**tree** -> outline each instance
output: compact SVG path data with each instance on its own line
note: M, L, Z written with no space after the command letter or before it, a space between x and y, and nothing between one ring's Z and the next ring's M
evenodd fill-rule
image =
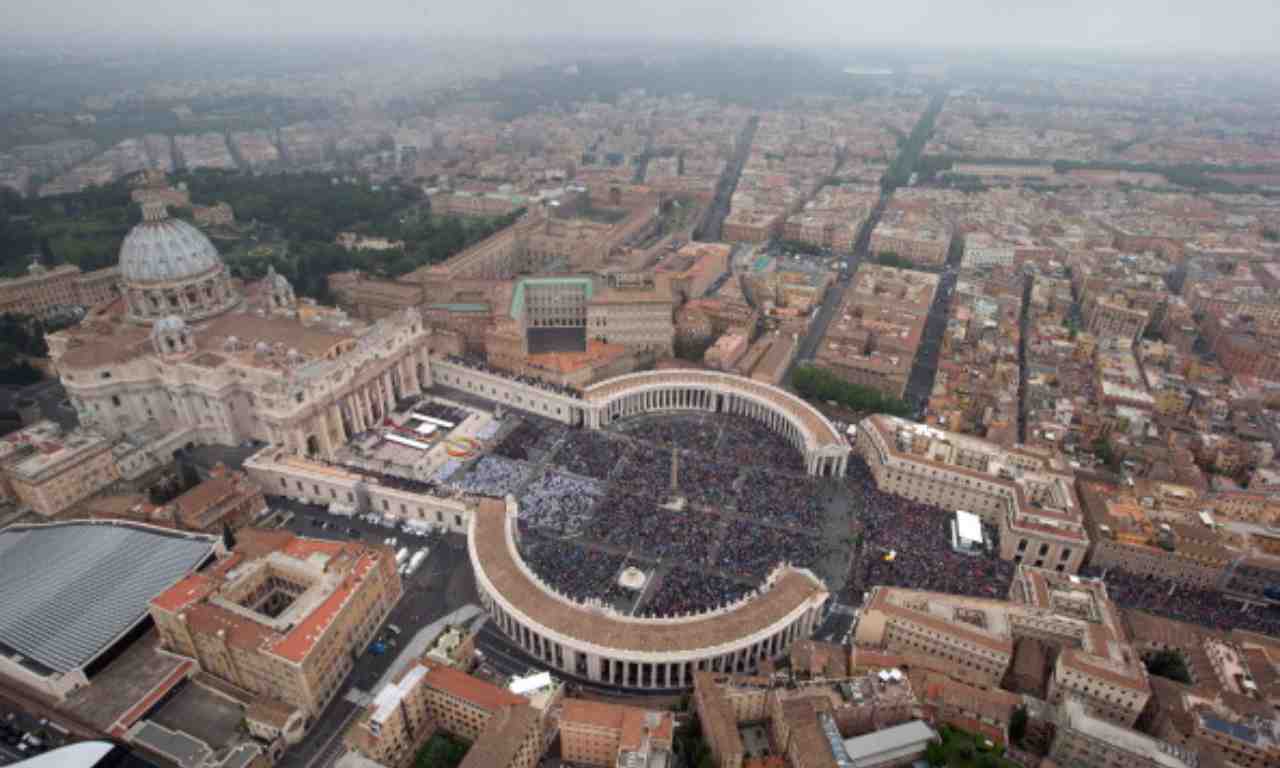
M856 411L883 413L906 417L911 412L907 404L895 397L889 396L870 388L845 381L830 371L810 365L805 365L796 368L792 376L792 385L799 394L807 399L821 401L832 401Z
M1192 681L1186 662L1181 653L1174 650L1161 650L1151 655L1145 662L1148 673L1189 685Z
M927 745L925 754L927 763L934 768L940 768L946 764L946 754L942 743L935 741Z
M914 268L914 264L909 260L900 256L896 252L890 251L886 251L878 254L877 259L878 264L885 266L903 269L910 269Z
M1015 744L1020 744L1025 737L1028 720L1028 714L1025 707L1021 706L1014 710L1011 716L1009 726L1009 737L1011 742Z

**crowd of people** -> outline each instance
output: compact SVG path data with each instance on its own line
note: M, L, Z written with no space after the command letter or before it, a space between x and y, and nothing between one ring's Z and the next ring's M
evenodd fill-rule
M1118 604L1126 608L1143 611L1167 618L1201 625L1218 630L1247 630L1272 635L1280 635L1280 609L1274 608L1251 607L1248 611L1242 611L1238 602L1223 600L1220 593L1174 584L1166 580L1152 579L1118 569L1108 569L1105 573L1092 569L1082 569L1082 575L1099 576L1106 582L1108 595Z
M532 476L533 468L530 464L492 455L482 457L455 485L463 492L501 498L516 491Z
M861 546L855 556L850 587L863 591L873 585L887 585L988 598L1001 598L1006 595L1015 569L1014 563L1000 559L995 548L985 554L961 554L952 549L948 526L951 515L943 509L882 492L877 487L866 464L857 457L850 457L846 478L856 493L862 496L865 506L861 516Z
M619 431L626 437L593 430L564 429L550 437L538 420L526 419L504 438L495 455L483 458L465 476L459 486L472 492L499 496L520 487L520 529L529 533L525 560L550 585L577 600L596 599L620 606L634 596L615 584L626 551L647 569L662 572L639 611L655 615L698 612L737 601L782 561L811 568L825 551L819 537L824 499L822 487L810 478L788 472L803 465L797 452L764 426L744 417L681 414L628 420ZM680 510L662 506L670 495L672 446L679 452L678 493L690 502ZM529 482L528 472L557 444L547 472ZM774 459L788 468L783 473L754 469ZM733 512L768 523L762 526L735 517Z
M717 455L719 461L747 466L765 466L779 470L804 473L805 469L803 455L783 437L754 419L739 415L723 416L722 434Z
M592 430L570 430L555 458L557 464L566 470L576 474L601 480L606 479L625 453L626 448L625 444L600 432Z
M737 502L735 490L736 479L739 473L738 467L717 462L705 456L691 452L681 451L679 455L678 482L678 493L696 503L717 508L736 506Z
M451 363L541 389L576 399L582 399L582 392L577 389L548 382L536 377L517 374L505 370L493 368L479 358L450 355L445 359Z
M594 549L552 538L541 536L534 532L522 529L520 548L523 559L550 587L579 603L594 599L604 599L609 595L626 560L624 556Z
M638 419L626 421L619 425L620 430L637 439L659 446L667 446L674 445L681 449L712 455L716 452L720 437L720 429L715 421L703 416L682 414L671 416L648 416Z
M586 538L635 551L654 559L700 565L709 562L711 550L719 536L720 519L715 516L691 510L675 511L656 506L652 500L617 488L612 488L596 507L593 518L586 529Z
M821 541L813 535L757 525L736 519L729 522L717 559L717 567L740 578L749 579L762 579L782 561L800 567L811 567L817 564L823 553Z
M822 488L810 479L756 469L747 474L738 495L739 500L738 507L740 513L774 524L810 531L814 531L820 526L824 499Z
M528 485L519 499L519 517L521 522L533 527L552 531L561 536L576 536L582 532L591 519L593 510L605 491L599 483L574 476L548 471Z
M525 461L534 460L550 449L563 432L565 428L548 421L522 418L517 426L503 438L502 442L494 450L495 454L506 458Z
M640 612L645 615L666 616L700 612L732 603L744 596L750 589L742 584L719 576L675 566L659 577Z
M413 412L417 414L447 421L456 425L462 423L469 415L465 410L432 400L428 401L421 400L413 406Z

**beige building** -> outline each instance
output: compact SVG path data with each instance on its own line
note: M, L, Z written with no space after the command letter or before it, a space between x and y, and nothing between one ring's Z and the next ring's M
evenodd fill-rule
M908 678L898 670L881 670L875 674L843 677L835 680L794 681L784 678L758 677L701 672L696 675L693 702L715 765L721 768L740 768L755 756L744 742L740 725L761 724L768 730L770 749L785 759L785 765L824 768L845 765L844 740L896 726L911 720L917 703Z
M165 649L194 660L205 673L256 694L273 697L302 710L312 722L328 704L353 666L353 660L365 647L402 594L393 553L387 548L359 543L305 539L283 531L244 529L237 536L237 543L230 555L203 571L192 574L152 600L150 610Z
M939 229L888 226L880 223L871 234L869 249L872 254L894 253L918 266L942 266L946 262L951 240L950 234Z
M674 316L675 302L669 277L662 275L616 275L605 279L592 296L587 307L587 329L590 337L601 341L663 356L672 355L674 347Z
M938 275L867 264L859 268L856 278L842 296L835 317L826 330L815 356L815 363L849 382L874 389L894 397L901 397L906 388L939 280Z
M396 767L410 765L417 751L427 739L439 730L469 742L472 746L462 764L471 768L532 768L541 756L544 742L544 713L532 706L529 699L440 663L424 659L406 669L397 680L384 686L360 713L347 731L345 739L348 746L381 765Z
M1217 531L1199 522L1186 522L1192 516L1179 509L1165 509L1154 489L1146 489L1141 499L1125 489L1100 483L1086 483L1081 486L1081 495L1091 542L1090 566L1101 569L1115 568L1146 577L1171 581L1202 589L1215 589L1226 569L1242 554L1220 543Z
M0 499L11 498L46 517L55 516L120 479L119 471L113 456L111 443L101 435L83 429L66 433L52 421L42 421L28 428L0 438Z
M305 454L329 456L352 435L380 421L398 400L430 387L429 332L414 309L384 318L372 326L356 325L343 314L298 302L289 283L273 271L246 291L234 282L209 239L185 222L168 218L160 204L148 203L144 221L133 229L121 247L120 268L126 300L93 313L80 325L48 336L51 357L82 424L112 437L158 425L168 431L190 430L192 442L231 445L253 438Z
M1200 761L1194 752L1168 743L1090 715L1078 701L1068 699L1059 705L1054 721L1056 729L1048 757L1060 766L1079 766L1083 768L1198 768Z
M1018 449L1009 449L988 441L884 415L865 418L858 428L857 447L881 490L949 510L969 510L1000 531L1001 558L1017 563L1068 573L1076 573L1085 559L1089 544L1071 470L1059 457Z
M618 765L664 765L673 760L671 753L674 730L673 713L581 699L565 699L559 722L562 759L575 764L612 768Z
M1085 300L1082 311L1086 330L1099 339L1114 338L1137 340L1146 329L1150 321L1150 312L1140 307L1130 306L1122 295L1091 295Z
M981 687L999 687L1012 662L1015 642L1025 637L1039 640L1060 648L1047 693L1052 702L1078 698L1092 715L1129 727L1136 722L1151 695L1147 675L1137 651L1128 643L1121 619L1101 580L1084 580L1039 569L1021 567L1012 583L1009 602L875 586L859 620L855 640L859 647L884 649L892 653L925 655L945 662L948 676Z
M33 259L26 276L0 280L0 314L17 314L41 317L59 309L73 306L90 307L110 301L119 295L119 274L116 268L110 267L83 274L77 266L69 265L46 268Z

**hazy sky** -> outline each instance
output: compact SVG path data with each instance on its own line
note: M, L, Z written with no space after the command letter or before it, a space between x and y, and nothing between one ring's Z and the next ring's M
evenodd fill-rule
M123 37L158 34L177 37L346 36L354 33L384 35L573 36L839 43L905 43L966 48L1001 46L1134 49L1163 53L1179 50L1205 50L1226 53L1265 53L1274 50L1280 35L1280 3L1275 0L874 0L477 0L0 0L7 33L46 35L68 33Z

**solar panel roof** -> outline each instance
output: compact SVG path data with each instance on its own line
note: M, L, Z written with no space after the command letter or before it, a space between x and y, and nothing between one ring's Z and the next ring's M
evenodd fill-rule
M187 574L211 554L215 541L213 537L184 534L128 524L100 522L71 523L11 528L0 531L0 646L57 672L67 672L86 666L147 613L149 600Z

